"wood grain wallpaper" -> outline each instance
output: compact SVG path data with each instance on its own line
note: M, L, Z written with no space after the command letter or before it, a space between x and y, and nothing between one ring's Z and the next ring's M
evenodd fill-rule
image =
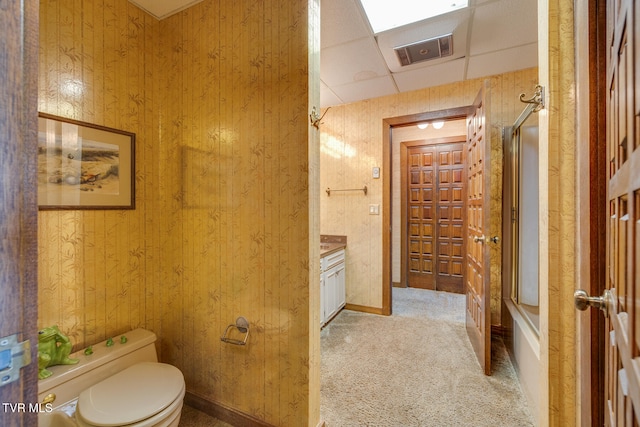
M159 22L125 0L90 1L42 0L40 6L39 92L38 99L39 111L136 133L136 210L103 210L40 211L38 221L39 327L58 325L79 348L140 325L159 332L161 302L155 284L159 279L157 264L158 254L157 214L159 210L157 189L160 185L155 150L159 140L158 84L156 43L159 37Z
M541 186L541 253L547 255L540 258L541 341L541 372L545 373L541 407L546 409L540 425L576 425L576 386L579 373L576 367L576 317L573 294L577 286L577 241L579 212L576 193L577 171L576 146L584 142L576 137L576 64L574 32L574 2L570 0L551 1L541 0L538 8L544 15L545 25L539 28L539 39L544 41L540 55L541 73L541 82L548 90L547 114L540 116L541 168L547 171Z
M369 215L369 204L382 204L383 196L382 179L371 179L373 166L381 167L383 162L382 131L382 119L470 105L480 89L483 78L454 84L446 85L334 107L325 115L321 129L321 167L320 188L356 188L366 184L369 192L365 197L360 193L349 193L338 197L322 195L320 220L322 234L348 235L347 278L347 303L368 307L382 308L382 215ZM533 68L489 77L491 88L492 185L491 190L491 236L501 236L502 147L501 130L503 126L511 126L526 105L519 101L519 93L531 93L538 81L538 68ZM492 245L491 259L492 309L492 324L500 324L501 272L501 246Z
M319 332L308 327L319 323L319 278L318 135L308 124L309 109L319 101L318 57L319 1L205 1L159 22L124 0L41 0L39 111L136 132L136 210L127 211L41 211L39 221L40 327L57 324L81 347L138 326L157 332L161 359L177 366L185 373L188 393L274 425L316 425L319 418ZM221 343L220 336L241 315L250 321L249 343L244 347Z

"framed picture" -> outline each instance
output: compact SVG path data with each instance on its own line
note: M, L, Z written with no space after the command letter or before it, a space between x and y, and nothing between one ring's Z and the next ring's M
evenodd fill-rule
M123 131L42 113L39 113L38 128L38 204L40 210L67 209L135 209L135 175L134 170L135 134Z

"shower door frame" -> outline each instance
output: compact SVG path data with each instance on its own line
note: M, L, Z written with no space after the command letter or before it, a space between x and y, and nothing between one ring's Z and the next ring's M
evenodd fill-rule
M521 233L522 223L521 219L522 195L522 150L521 131L527 120L532 114L536 114L534 104L529 104L522 112L511 127L504 127L503 132L503 148L504 156L503 181L503 262L504 266L503 273L502 300L508 299L526 321L531 329L539 336L540 326L534 324L527 311L521 307L520 295L521 275ZM539 191L534 198L539 198ZM538 293L540 284L538 276Z

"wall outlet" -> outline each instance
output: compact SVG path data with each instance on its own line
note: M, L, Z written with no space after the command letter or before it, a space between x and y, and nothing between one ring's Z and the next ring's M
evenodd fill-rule
M369 207L369 214L372 215L379 215L379 204L370 204Z

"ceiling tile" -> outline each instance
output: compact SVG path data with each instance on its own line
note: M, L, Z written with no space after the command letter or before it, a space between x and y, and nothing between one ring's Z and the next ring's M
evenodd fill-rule
M397 73L392 73L399 90L402 92L421 89L427 87L431 87L463 80L466 60L463 58L423 68Z
M331 86L340 85L356 81L388 75L389 73L384 61L381 56L373 39L365 38L348 43L321 50L321 78L327 85Z
M489 3L478 6L475 11L470 40L470 55L475 55L531 43L537 41L537 1L525 0L501 0L496 2Z
M534 67L538 65L537 57L538 53L538 47L536 42L527 45L476 56L472 56L469 60L466 79L470 79L488 76L516 70Z
M320 107L323 108L343 104L344 102L338 97L333 92L328 86L321 82L320 89Z
M367 37L371 35L370 27L363 17L359 6L356 4L357 0L322 0L321 5L321 47L326 48L362 38Z
M398 93L398 92L391 77L381 77L379 78L371 79L334 87L332 88L336 95L346 103L355 102L361 100L379 97Z

